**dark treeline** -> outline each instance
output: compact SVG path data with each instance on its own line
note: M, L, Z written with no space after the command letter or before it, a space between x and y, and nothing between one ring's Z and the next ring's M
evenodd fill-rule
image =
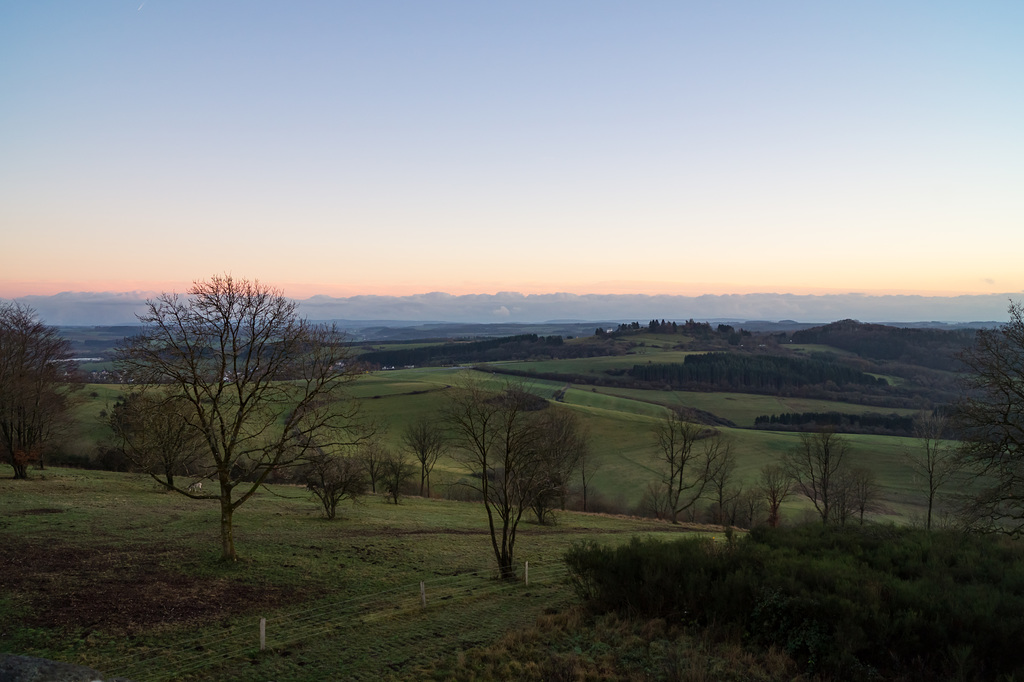
M954 330L901 328L876 324L865 324L852 320L843 320L820 327L793 332L791 338L793 343L810 344L823 344L855 353L865 358L916 365L938 370L958 371L961 367L956 355L974 342L976 330Z
M637 321L630 323L622 323L612 334L618 335L644 332L662 334L679 334L693 337L699 339L707 339L718 336L726 339L735 346L743 336L751 336L750 332L742 330L737 331L732 325L719 324L715 328L708 322L697 322L692 318L682 323L671 321L653 319L644 327ZM604 329L599 328L594 332L598 337L608 335Z
M766 355L748 355L736 353L710 353L687 356L683 363L634 365L629 375L644 382L664 384L676 388L692 387L731 390L781 391L790 388L831 383L838 387L846 385L869 386L888 386L886 381L837 363L815 359Z
M881 435L912 436L914 432L914 417L892 413L888 414L872 413L855 414L835 412L807 412L805 413L784 413L776 415L762 415L755 418L755 428L763 429L793 431L815 431L827 426L838 432L849 433L864 433Z
M474 341L452 342L415 348L370 351L359 356L358 361L369 367L399 367L408 366L443 365L537 358L569 358L611 354L612 349L602 344L581 344L565 345L561 336L539 336L535 334L519 335Z

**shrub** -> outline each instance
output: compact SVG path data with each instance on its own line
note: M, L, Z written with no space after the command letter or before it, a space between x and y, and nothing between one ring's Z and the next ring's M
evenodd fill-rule
M880 671L924 679L952 674L967 661L983 680L1024 671L1024 557L1021 544L1000 538L919 531L882 526L832 528L813 524L791 529L757 528L743 541L725 544L703 538L669 542L636 539L616 549L590 544L574 546L566 555L570 576L579 594L596 610L702 626L741 639L751 646L783 649L812 672L841 673L844 679L868 678Z

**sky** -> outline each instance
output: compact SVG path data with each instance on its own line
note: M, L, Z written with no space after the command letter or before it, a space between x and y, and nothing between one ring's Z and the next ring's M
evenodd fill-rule
M556 0L518 3L429 1L333 2L41 0L0 4L0 298L75 292L184 291L191 282L224 272L273 284L290 296L410 296L429 292L719 295L761 293L956 296L1024 292L1024 2L745 2Z

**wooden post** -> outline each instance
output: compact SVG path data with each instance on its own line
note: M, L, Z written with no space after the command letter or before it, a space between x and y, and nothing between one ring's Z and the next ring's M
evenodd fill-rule
M421 597L422 607L426 607L427 601L426 603L425 584L422 580L421 582Z
M528 587L529 581L529 563L527 560L525 563L525 571L524 575L525 583Z
M260 622L259 630L260 642L260 651L265 651L266 635L266 621L265 617L261 617Z

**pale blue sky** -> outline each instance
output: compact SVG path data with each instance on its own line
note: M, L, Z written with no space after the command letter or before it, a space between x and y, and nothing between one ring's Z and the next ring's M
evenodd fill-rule
M177 287L224 270L278 284L293 295L427 292L738 293L755 291L984 293L1024 292L1024 4L1017 2L728 2L384 2L138 2L3 2L0 9L0 221L6 246L0 296L59 291Z

